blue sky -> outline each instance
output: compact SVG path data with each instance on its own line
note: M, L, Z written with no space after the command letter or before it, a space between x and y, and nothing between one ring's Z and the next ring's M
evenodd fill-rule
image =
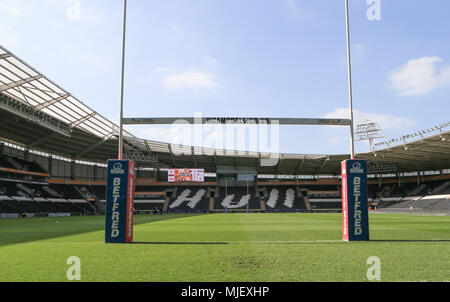
M193 116L196 111L206 116L321 117L347 117L348 98L347 81L344 0L258 0L169 0L163 1L129 0L128 9L125 99L125 116ZM450 22L448 18L450 2L445 0L416 1L398 0L350 0L350 12L355 120L368 119L378 122L389 139L449 121L450 65ZM116 123L119 117L122 15L122 0L0 0L0 43L95 110ZM299 153L345 153L349 151L348 128L286 126L280 128L279 146L280 152ZM171 142L175 133L167 127L139 127L126 128L140 137ZM379 20L369 20L366 12L380 2ZM357 143L357 152L369 151L367 143Z

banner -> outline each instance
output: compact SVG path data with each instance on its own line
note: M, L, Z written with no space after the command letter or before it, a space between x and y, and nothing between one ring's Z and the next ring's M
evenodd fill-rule
M168 182L204 182L204 169L169 169L168 172Z
M343 241L369 241L368 202L367 172L366 161L364 160L346 160L341 163L342 181L342 204L343 226Z
M135 176L135 166L134 162L127 160L108 160L107 182L106 191L106 211L105 234L105 243L128 243L133 241L133 222Z

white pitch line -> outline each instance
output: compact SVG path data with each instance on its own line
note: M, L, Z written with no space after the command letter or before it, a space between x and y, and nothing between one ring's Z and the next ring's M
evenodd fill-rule
M233 244L284 244L303 243L335 243L344 242L346 241L338 240L295 240L291 241L229 241L226 243Z

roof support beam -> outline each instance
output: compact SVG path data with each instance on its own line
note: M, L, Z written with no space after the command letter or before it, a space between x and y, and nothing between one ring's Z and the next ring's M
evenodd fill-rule
M148 141L145 140L144 143L146 149L149 154L149 156L152 156L152 152L149 144ZM155 163L153 164L152 165L153 169L157 171L159 173L160 173L160 169ZM158 162L157 155L155 155L156 161L157 162ZM114 129L113 131L115 131Z
M0 57L0 59L4 59L9 57L12 56L8 53L4 53L6 54L1 54Z
M276 173L276 174L278 180L279 171L282 159L282 155L279 156L281 157L279 157L277 166Z
M194 162L194 166L195 168L199 167L197 165L197 160L196 162L194 147L191 147L192 157Z
M9 89L14 88L21 85L25 84L38 79L42 77L43 76L37 75L39 76L36 76L21 80L7 84L1 85L0 88L0 92L2 92Z
M217 161L216 150L214 150L213 159L214 157L214 162L216 169L217 172Z
M295 169L294 174L297 175L298 175L299 171L300 171L304 164L306 159L306 154L305 156L304 154L303 159L301 159Z
M152 156L152 152L150 147L148 141L145 140L144 143L146 149L150 156L151 154Z
M69 97L70 95L68 94L66 94L59 97L53 99L47 102L43 103L40 104L35 106L34 109L35 111L39 111L45 108L61 101Z
M323 168L329 159L329 157L325 157L322 163L318 169L317 170L315 174L318 175L319 173Z
M68 126L71 128L73 128L81 124L92 117L95 116L96 113L94 112L73 122Z
M173 154L172 148L170 144L168 144L168 147L172 162L172 165L173 163L174 167L178 167L177 166L175 159L174 152Z
M104 143L111 138L114 134L113 132L104 137L98 142L92 145L75 155L75 157L79 157L83 155L97 147Z

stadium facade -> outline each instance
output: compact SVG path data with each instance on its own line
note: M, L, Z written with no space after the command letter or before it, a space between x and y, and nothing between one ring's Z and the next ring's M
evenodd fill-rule
M58 213L83 214L102 213L106 178L106 161L117 157L119 127L86 105L42 74L4 48L0 47L0 212L4 216L27 214ZM349 155L276 154L277 164L268 166L261 164L263 159L272 158L275 154L212 149L188 146L179 146L139 138L125 131L124 136L125 157L137 163L136 196L136 211L199 211L208 212L228 210L275 211L293 211L340 210L340 165ZM450 211L450 139L449 122L428 130L381 143L371 152L357 154L355 158L367 160L369 178L369 199L373 207L400 209L421 209ZM205 181L196 183L167 183L167 170L172 168L199 168L205 171Z

